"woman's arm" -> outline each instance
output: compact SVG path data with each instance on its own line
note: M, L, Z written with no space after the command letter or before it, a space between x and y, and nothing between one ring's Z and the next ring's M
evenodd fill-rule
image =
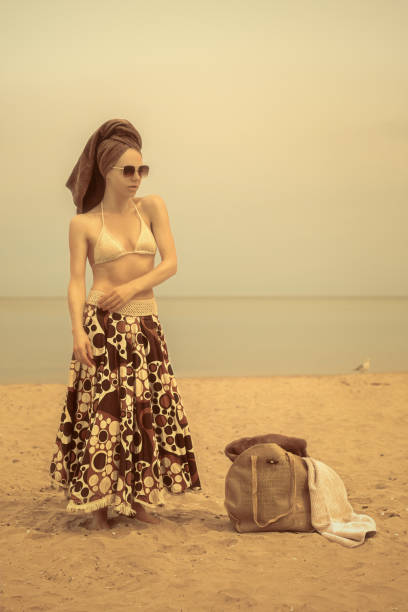
M177 272L177 257L175 244L170 225L170 221L165 202L159 195L152 195L148 198L149 212L149 216L152 222L152 229L159 251L161 257L161 261L154 269L130 282L129 285L133 286L134 292L140 292L157 285L161 283Z
M72 326L72 331L73 335L83 330L82 319L83 321L83 312L86 296L86 285L85 278L87 247L88 249L85 225L79 214L71 219L69 229L70 267L70 279L68 287L68 301Z

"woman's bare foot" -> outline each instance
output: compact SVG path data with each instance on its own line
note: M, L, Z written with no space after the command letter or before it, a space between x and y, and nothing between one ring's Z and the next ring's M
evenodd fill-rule
M138 502L135 505L136 514L135 518L136 518L142 521L155 524L160 523L160 518L156 517L153 516L147 513L143 505Z
M111 527L107 518L108 507L105 507L95 511L93 514L93 526L98 529L110 529Z

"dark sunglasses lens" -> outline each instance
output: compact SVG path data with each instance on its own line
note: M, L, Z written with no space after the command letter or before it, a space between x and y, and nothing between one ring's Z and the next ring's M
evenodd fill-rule
M125 177L129 177L134 176L136 170L135 166L131 165L126 165L128 166L124 166L123 173ZM145 165L143 165L138 168L138 173L142 178L148 175L149 171L149 166Z
M135 172L135 166L131 165L126 165L128 166L124 166L123 171L124 176L127 177L133 176Z

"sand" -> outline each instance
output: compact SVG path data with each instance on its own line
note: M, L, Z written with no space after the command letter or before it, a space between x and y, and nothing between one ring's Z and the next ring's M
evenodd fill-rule
M251 378L177 378L189 423L203 491L175 496L166 494L166 506L154 509L162 519L158 526L110 513L115 519L111 531L93 531L88 528L89 514L66 514L64 494L49 487L48 469L66 388L56 384L14 384L1 386L1 434L0 446L2 471L1 536L1 611L51 610L84 612L104 609L183 612L236 610L277 611L352 611L377 612L407 610L408 581L407 546L408 489L407 424L408 373L355 373L348 375ZM315 533L236 533L223 507L225 475L231 464L222 449L234 438L272 432L307 438L309 454L331 466L342 477L354 510L375 518L378 533L358 548L348 549Z

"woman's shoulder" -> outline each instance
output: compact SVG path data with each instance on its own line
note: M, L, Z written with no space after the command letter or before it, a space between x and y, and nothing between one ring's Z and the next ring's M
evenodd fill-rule
M160 195L156 194L150 194L145 196L144 196L139 199L140 203L139 206L145 210L146 214L148 214L151 219L154 215L163 211L167 211L166 204L164 200Z
M70 232L81 233L88 237L90 231L92 233L92 229L95 224L95 219L98 214L96 207L84 213L75 214L70 220L69 226ZM98 206L100 210L100 205L98 205Z
M167 207L163 198L158 194L150 194L132 198L140 211L145 213L151 220L158 214L163 211L167 211ZM101 214L101 205L99 204L86 212L74 215L70 221L70 226L74 230L84 231L91 230L95 226L96 218L100 218Z
M164 204L164 199L158 194L150 194L142 197L139 199L146 202L151 204L149 205L157 205Z

